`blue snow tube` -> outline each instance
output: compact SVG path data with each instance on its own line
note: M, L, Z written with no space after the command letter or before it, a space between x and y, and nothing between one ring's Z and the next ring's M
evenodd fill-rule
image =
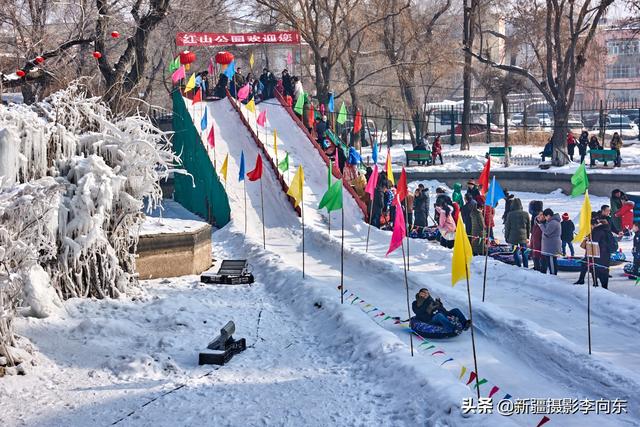
M448 338L453 337L459 335L455 332L446 332L444 328L440 325L435 325L428 323L416 320L413 316L410 320L410 325L411 329L424 338L431 338L435 339L440 338ZM458 319L453 317L449 318L457 329L463 328Z
M615 266L615 265L619 265L625 262L626 261L626 257L624 253L625 252L619 251L611 254L610 259L610 265Z
M558 265L558 271L578 272L582 269L583 257L574 257L568 256L570 257L558 257L557 263Z
M428 240L432 241L438 239L439 239L440 234L438 229L434 226L429 226L431 227L425 227L423 230L422 234L422 238L426 238Z
M503 253L509 253L513 254L513 246L509 244L498 244L496 245L490 245L488 248L488 255L490 256L494 254Z
M633 263L627 263L624 267L624 274L628 279L633 280L637 280L640 276L640 275L635 273Z

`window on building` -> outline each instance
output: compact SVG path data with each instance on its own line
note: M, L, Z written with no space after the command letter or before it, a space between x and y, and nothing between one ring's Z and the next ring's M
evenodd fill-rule
M607 42L607 49L609 55L618 56L631 56L640 54L640 40L634 39L626 39L622 40L612 40Z
M614 64L606 67L606 79L630 78L638 77L637 67L631 64Z

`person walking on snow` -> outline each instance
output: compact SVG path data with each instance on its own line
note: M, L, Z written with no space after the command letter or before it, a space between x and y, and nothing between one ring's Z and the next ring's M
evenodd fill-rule
M465 318L463 314L459 309L455 308L451 310L446 310L443 305L440 299L433 299L430 295L428 289L422 288L416 295L416 299L412 304L412 310L415 314L416 320L422 322L434 325L439 325L443 327L446 333L450 333L455 332L459 334L462 330L466 330L471 326L471 322ZM457 329L452 322L455 318L462 327Z
M561 251L562 247L561 238L561 220L559 215L554 213L552 209L548 208L543 211L544 220L538 224L542 231L542 237L541 248L543 257L542 260L542 270L545 274L548 272L553 275L557 275L557 256Z
M542 268L542 262L543 256L541 251L542 247L542 230L540 226L539 227L540 222L544 221L544 215L542 211L536 211L533 222L531 226L531 236L529 246L531 250L531 257L533 261L535 270L541 272L545 272Z
M620 167L621 165L621 155L620 151L623 144L620 136L618 132L614 132L613 136L610 142L610 147L611 149L616 151L616 158L614 161L614 167Z
M440 160L442 166L443 164L442 151L441 140L440 142L440 138L439 134L435 139L432 145L432 162L434 166L437 158L441 159Z
M567 137L567 147L569 156L571 161L573 161L574 154L576 145L576 140L572 132L568 132Z
M569 214L565 212L562 216L561 229L562 251L562 255L566 257L566 248L568 245L570 252L572 258L575 254L572 242L574 237L575 227L573 221L569 218Z
M580 157L580 163L583 163L587 153L587 149L589 141L589 136L587 131L582 131L578 141L577 146Z
M528 213L524 212L521 200L515 197L511 203L510 210L506 218L504 235L507 242L514 246L514 262L519 267L528 268L527 247L531 230L531 224Z

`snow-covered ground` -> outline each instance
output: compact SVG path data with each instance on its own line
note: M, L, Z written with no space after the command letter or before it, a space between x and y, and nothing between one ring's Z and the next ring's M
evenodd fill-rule
M164 199L162 206L158 207L148 214L145 220L140 227L140 236L159 234L170 234L197 230L207 225L203 219L192 213L173 200Z
M236 181L242 149L250 171L258 152L227 100L208 103L209 126L215 126L217 160L230 153L227 189L232 210L232 223L213 234L215 258L249 258L257 280L254 286L220 287L199 284L195 277L143 282L139 290L120 300L70 300L60 318L18 320L18 330L38 347L37 363L26 377L7 377L0 381L3 396L17 396L0 415L1 425L108 425L133 412L118 425L407 425L456 426L537 425L543 415L461 415L462 399L475 397L475 389L465 386L472 368L470 333L417 348L415 358L409 355L409 336L404 328L373 313L407 317L402 256L397 252L385 257L391 233L372 229L368 253L364 250L367 228L354 201L345 193L345 242L344 283L349 292L343 306L337 286L340 282L340 211L331 215L332 233L327 233L327 214L315 209L326 188L327 173L318 154L279 105L258 105L267 111L266 137L261 136L272 151L272 129L277 128L280 156L290 152L291 172L301 163L305 170L306 278L302 279L301 224L266 164L263 180L267 247L262 249L260 183ZM475 258L470 269L479 376L488 381L479 387L484 398L498 387L497 397L530 398L629 399L628 415L551 415L549 425L576 426L637 426L640 418L636 397L640 391L640 350L636 337L640 317L635 299L597 288L591 292L593 355L587 355L586 288L568 285L565 280L520 269L490 260L486 302L481 303L483 259ZM410 240L410 298L425 285L449 307L468 311L466 285L450 286L451 251L423 240ZM197 366L197 354L229 318L236 320L238 337L247 337L249 349L220 370ZM548 206L565 207L573 217L580 207L559 194L543 196ZM246 183L248 232L244 237L243 192ZM525 202L538 195L518 194Z
M486 160L485 155L488 151L488 146L502 146L495 143L490 145L476 143L472 144L469 151L460 151L459 144L451 145L445 140L442 145L444 165L440 165L439 159L434 166L420 166L413 162L407 168L405 150L412 150L411 144L394 144L391 149L393 170L399 172L403 165L409 170L418 172L440 172L444 171L459 172L477 172L481 171ZM612 168L611 162L606 169L600 161L597 167L593 168L587 166L588 173L607 174L640 174L640 142L636 140L625 141L622 150L622 167ZM521 163L514 159L514 164L507 169L493 159L492 167L501 171L540 171L538 165L541 159L539 154L544 147L536 146L514 145L512 149L512 156L524 158ZM574 157L574 162L562 167L553 167L550 171L560 173L573 173L579 164L580 157L576 149ZM381 147L378 156L378 163L384 166L387 156L387 145ZM362 157L367 162L371 161L371 147L362 147ZM586 158L587 165L589 161L588 154Z

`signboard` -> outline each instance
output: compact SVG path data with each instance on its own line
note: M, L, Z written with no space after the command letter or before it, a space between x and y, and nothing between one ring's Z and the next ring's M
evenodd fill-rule
M294 31L283 31L281 32L253 33L221 33L181 32L176 34L176 46L219 46L232 45L255 44L300 44L300 34Z
M586 245L586 253L588 257L599 258L600 256L599 244L596 242L587 242Z

